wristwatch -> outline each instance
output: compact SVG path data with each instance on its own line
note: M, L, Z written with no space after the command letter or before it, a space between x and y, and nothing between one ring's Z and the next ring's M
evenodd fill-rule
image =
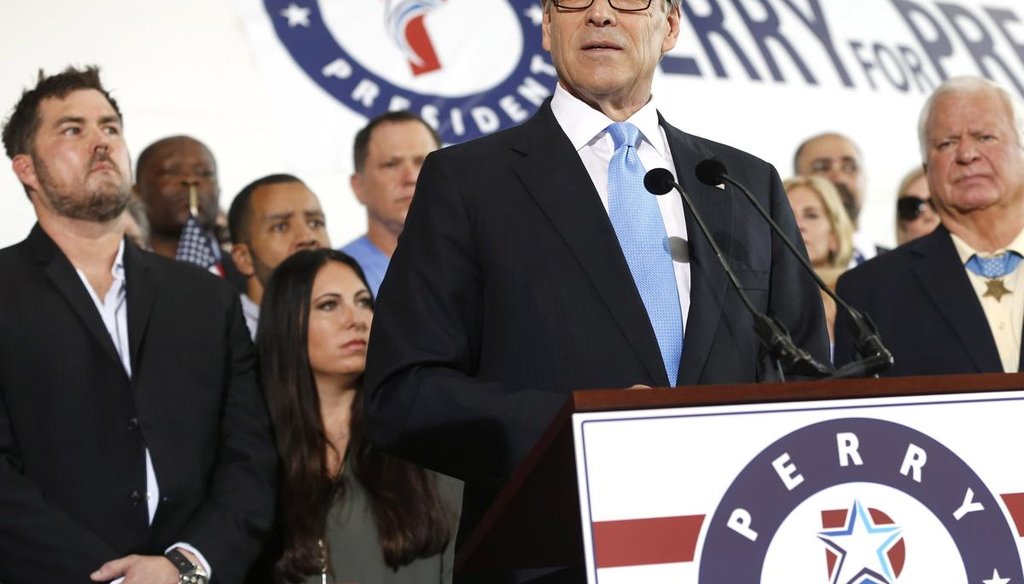
M179 570L179 584L208 584L208 576L203 567L191 561L177 549L173 549L165 553L165 557Z

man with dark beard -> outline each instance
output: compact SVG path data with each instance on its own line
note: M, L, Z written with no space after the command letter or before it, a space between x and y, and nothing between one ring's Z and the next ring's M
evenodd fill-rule
M250 344L236 294L219 278L125 244L122 215L131 194L130 160L122 134L122 118L116 103L102 87L96 67L40 78L36 87L24 93L3 129L3 145L39 219L26 240L0 252L0 367L0 533L0 582L105 582L146 583L205 582L215 573L218 582L240 582L269 529L273 510L274 453L266 410L259 391Z
M306 249L317 249L330 246L325 217L318 198L299 178L288 174L274 174L257 179L243 188L233 200L228 215L228 223L232 244L231 254L240 272L246 276L246 288L241 297L243 312L254 341L258 329L259 315L265 285L278 265L296 252Z

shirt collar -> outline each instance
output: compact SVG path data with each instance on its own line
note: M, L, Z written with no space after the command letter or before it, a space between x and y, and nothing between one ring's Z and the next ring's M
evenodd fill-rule
M124 263L123 258L125 246L125 241L123 237L120 241L118 250L115 256L111 271L112 275L115 280L124 279Z
M243 312L249 314L258 315L259 313L260 305L256 303L245 292L240 294L241 303L243 308Z
M592 145L606 135L606 127L615 122L603 113L591 107L570 93L558 82L551 103L551 107L557 121L577 151ZM653 146L662 157L669 159L666 143L662 137L658 113L653 96L645 105L627 120L638 128L646 141Z
M953 242L962 264L966 264L972 256L977 254L987 258L1005 251L1012 251L1024 256L1024 231L1022 229L1006 248L1001 249L992 254L983 254L975 250L963 240L953 233L949 233Z

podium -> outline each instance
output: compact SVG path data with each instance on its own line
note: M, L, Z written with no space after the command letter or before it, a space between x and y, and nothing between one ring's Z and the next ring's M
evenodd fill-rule
M514 474L456 557L456 574L560 566L584 566L589 582L731 582L931 581L1000 584L1024 581L1024 462L1018 455L1024 443L1024 373L944 376L682 387L677 389L576 391Z

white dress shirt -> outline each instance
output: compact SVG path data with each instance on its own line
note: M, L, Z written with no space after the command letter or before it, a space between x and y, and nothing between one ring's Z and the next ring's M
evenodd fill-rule
M605 129L615 121L576 98L558 83L551 104L553 114L579 155L597 191L607 213L608 207L608 166L614 150L613 140ZM659 123L658 114L653 99L627 120L639 129L643 139L637 151L645 170L656 168L666 168L675 177L675 167L664 130ZM671 191L665 195L657 196L657 200L667 235L671 241L688 242L688 238L682 201L677 192ZM689 297L691 277L687 245L673 245L673 264L684 331L690 304Z
M94 303L114 345L128 378L132 377L131 361L127 325L126 286L123 256L125 243L122 238L111 269L113 281L104 298L99 298L85 274L76 268L77 273ZM147 446L145 453L147 488L146 497L149 523L152 523L159 501L159 488L150 452ZM185 549L195 556L209 576L211 568L203 555L191 545L180 542L168 547ZM111 583L117 584L124 579L119 578Z
M1018 371L1020 359L1022 326L1024 325L1024 266L1019 266L1014 271L1002 278L1006 288L1011 293L998 300L991 295L986 296L988 279L965 268L966 273L983 309L999 353L1004 372L1010 373ZM1014 251L1024 256L1024 230L1007 247L992 254L979 253L956 235L950 234L961 261L965 265L976 254L987 258L1005 251Z
M255 303L246 293L241 293L240 298L243 315L252 340L255 341L258 327L260 308L259 304Z

